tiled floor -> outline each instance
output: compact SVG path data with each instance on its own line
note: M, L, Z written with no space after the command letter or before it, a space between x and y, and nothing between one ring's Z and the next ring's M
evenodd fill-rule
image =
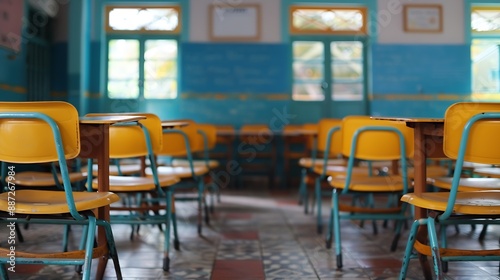
M360 228L355 222L343 221L342 225L344 257L344 269L336 270L335 255L333 251L325 249L324 236L315 234L315 220L313 216L304 214L302 208L298 206L295 191L275 191L257 190L258 183L241 190L224 189L221 202L217 204L209 226L203 228L203 237L199 237L196 232L194 203L177 203L181 240L181 250L171 252L171 270L168 274L161 270L162 250L162 236L157 227L143 226L139 235L132 243L129 239L130 226L114 225L113 228L119 252L122 271L125 279L205 279L222 280L245 279L253 280L264 279L298 279L302 280L319 279L397 279L401 264L401 260L406 240L406 234L402 237L397 252L390 252L389 245L392 238L392 230L379 227L379 235L373 235L370 225ZM498 262L467 262L465 263L451 263L446 279L498 279ZM11 279L80 279L73 267L47 266L18 266L15 273L10 274ZM60 227L33 225L23 232L27 241L22 245L31 248L49 247L58 249L61 241ZM491 227L486 240L482 245L476 240L480 230L472 231L470 226L463 226L458 234L454 229L450 229L450 242L481 246L498 247L499 229ZM409 279L422 279L418 262L415 260L410 263ZM113 267L110 260L106 274L107 279L114 279ZM72 242L75 246L78 242L79 230L75 228L72 232ZM1 236L6 236L4 227L0 231Z

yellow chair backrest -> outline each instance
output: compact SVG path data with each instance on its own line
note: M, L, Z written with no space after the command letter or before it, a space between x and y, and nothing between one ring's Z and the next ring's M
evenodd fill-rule
M318 124L318 131L317 150L321 152L325 152L327 147L327 140L329 131L333 128L337 126L341 126L343 120L339 119L335 119L321 119ZM329 154L335 156L340 155L342 150L342 135L341 131L337 131L333 133L331 140Z
M181 133L175 133L168 132L168 128L162 135L164 146L158 154L164 156L179 157L183 157L187 155L187 150L186 141L184 137ZM203 140L202 136L198 132L198 125L194 121L190 120L182 120L189 123L187 126L182 127L173 129L172 131L180 131L184 133L187 138L188 144L191 152L193 153L203 151Z
M203 131L207 137L207 147L208 149L212 149L215 148L217 140L217 129L215 125L209 124L197 124L198 128L198 129Z
M463 130L466 124L470 118L476 115L489 112L496 112L500 113L500 103L461 102L451 105L447 110L445 114L443 148L445 155L453 159L457 159ZM477 163L492 164L500 164L500 147L499 143L500 135L500 119L487 119L476 122L472 125L468 139L467 146L465 151L464 160Z
M401 158L400 140L396 133L385 131L370 131L360 132L356 144L356 150L354 154L354 158L365 160L393 160ZM342 154L347 157L351 156L351 152L353 137L360 128L368 126L381 126L397 128L403 134L406 149L405 153L407 158L413 154L414 142L413 137L413 129L406 126L405 122L400 122L388 120L374 120L367 116L348 116L343 119L341 128L343 137L342 144Z
M0 118L0 161L16 163L38 163L56 161L58 160L55 143L52 130L46 122L38 119L24 119ZM34 112L43 113L55 121L59 129L63 144L65 158L69 159L77 157L80 152L79 117L76 108L69 103L57 101L48 101L46 102L0 102L0 114L19 112Z
M148 154L146 139L142 128L137 125L128 125L118 124L110 126L109 133L109 154L110 158L127 158L145 156ZM139 121L149 132L153 153L157 153L161 151L163 145L162 138L162 132L161 121L157 115L149 113L134 112L132 113L117 113L103 114L99 113L85 115L89 117L97 116L116 115L139 116L147 117Z

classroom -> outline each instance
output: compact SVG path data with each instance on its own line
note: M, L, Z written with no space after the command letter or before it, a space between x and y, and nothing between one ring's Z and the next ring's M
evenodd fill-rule
M500 148L495 140L500 133L500 2L496 0L0 0L0 265L0 279L479 279L500 278Z

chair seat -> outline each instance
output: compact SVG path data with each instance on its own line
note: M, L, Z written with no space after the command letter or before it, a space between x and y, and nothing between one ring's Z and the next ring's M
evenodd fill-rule
M120 166L120 170L122 175L129 175L138 174L140 173L142 169L140 164L121 164ZM118 166L116 165L109 165L109 174L112 175L117 175L121 174L118 171ZM98 168L97 164L93 164L93 175L97 175Z
M500 214L500 191L474 191L470 192L457 192L457 196L453 212L460 214L493 215L497 215ZM422 208L440 211L444 211L448 205L449 192L426 192L419 195L412 193L406 194L402 196L401 201L403 201Z
M398 176L366 176L364 177L354 177L351 181L349 188L350 191L367 192L396 192L403 191L404 186L402 177ZM338 189L343 189L345 186L345 179L340 177L330 177L329 180L331 186Z
M112 192L146 192L151 191L156 189L153 178L151 177L144 177L122 176L109 176L109 190ZM180 181L179 177L173 176L159 176L159 183L161 187L167 187L172 185ZM92 185L93 189L98 189L98 182L95 178Z
M308 168L312 168L314 163L314 166L323 166L323 163L324 159L322 158L315 158L317 159L309 158L300 158L298 163L300 167ZM340 165L345 166L347 163L347 161L343 159L330 159L327 161L327 165Z
M480 168L475 168L473 172L477 175L482 176L497 178L500 178L500 167L484 167Z
M482 190L500 190L500 179L496 178L461 178L459 184L458 190L461 191L466 192ZM439 188L446 189L450 189L452 181L452 177L440 177L431 179L431 183L435 186Z
M22 172L16 173L15 179L16 185L32 187L49 187L57 185L54 180L53 174L51 172L29 171ZM87 176L87 172L73 172L68 175L71 183L80 181L85 180ZM62 184L62 176L58 173L58 179Z
M172 166L176 167L180 166L183 167L189 167L189 160L183 159L174 159L172 162ZM215 160L208 160L208 168L210 169L214 169L218 167L219 167L220 164L219 161ZM193 162L193 166L207 166L207 161L203 160L194 160Z
M326 169L326 176L341 177L345 177L347 173L347 166L328 165ZM357 177L360 176L362 177L369 176L369 172L367 167L363 166L353 167L353 176ZM315 167L314 167L313 171L318 174L322 174L323 170L323 166L317 166ZM377 176L377 170L375 169L372 174Z
M161 166L157 168L158 172L158 175L165 176L165 175L170 176L175 176L181 178L190 178L192 177L192 173L190 167L184 166L179 166L175 167L171 166ZM203 166L194 166L194 174L197 176L203 175L208 173L209 170L206 166L202 165ZM152 175L151 169L147 167L146 172L147 175Z
M20 214L60 214L69 213L69 209L64 191L22 190L17 190L15 197L15 207L14 212ZM119 200L119 196L111 192L73 192L76 208L79 211L90 210L111 204ZM10 211L8 203L9 199L9 192L0 194L0 210L5 212Z

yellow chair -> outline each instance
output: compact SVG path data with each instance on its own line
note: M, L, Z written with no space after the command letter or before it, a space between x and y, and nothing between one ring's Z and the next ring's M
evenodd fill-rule
M121 273L111 228L108 222L95 217L94 212L97 208L103 207L119 200L118 196L110 192L102 193L75 192L72 190L67 165L67 160L77 157L80 151L79 119L77 110L70 103L60 102L1 102L0 107L0 161L8 163L6 192L0 194L0 222L10 224L22 223L84 225L84 234L88 237L80 250L68 252L23 252L15 249L15 264L31 263L67 265L84 265L83 279L90 279L92 258L102 257L106 258L112 257L117 277L121 279ZM24 190L16 190L16 173L15 164L29 164L49 162L57 161L60 168L61 180L64 191ZM3 264L10 264L9 254L12 249L11 244L8 248L0 248L0 279L8 279L6 269ZM105 229L108 243L106 248L101 247L93 248L97 225ZM12 217L16 219L13 223Z
M406 172L407 164L407 158L413 151L413 130L402 123L390 121L375 120L362 116L348 116L343 119L341 127L342 135L342 153L348 160L346 176L342 177L329 177L329 182L332 188L332 204L327 239L327 248L330 248L334 236L338 268L342 268L341 219L360 220L394 220L398 221L395 232L395 236L390 249L395 250L403 222L408 216L405 205L394 203L395 199L406 193L411 186ZM400 161L402 171L400 175L375 176L355 176L355 159L369 161ZM356 204L348 203L360 197L366 200L366 204L360 204L355 200Z
M450 261L477 261L500 260L500 249L481 249L475 250L452 248L448 248L447 244L440 244L437 237L436 224L443 225L452 225L468 223L473 224L499 224L500 206L500 190L476 190L491 184L491 178L461 178L464 161L485 164L500 164L500 147L497 142L498 134L500 127L500 103L482 103L464 102L451 105L445 113L443 148L444 154L448 157L455 160L455 168L449 191L443 192L425 192L420 194L410 193L403 196L401 201L427 210L429 217L414 221L407 244L401 272L400 279L405 278L410 259L417 257L413 250L425 256L432 256L436 278L443 279L442 263ZM416 237L420 226L427 226L429 245L421 243Z
M203 143L201 136L198 132L198 128L195 123L191 121L189 125L177 128L164 128L162 134L162 140L164 144L161 149L155 154L159 157L177 158L182 157L186 158L188 164L175 166L168 163L157 167L157 171L160 177L167 176L174 176L180 178L180 182L173 189L177 195L175 201L190 201L194 200L197 201L198 210L197 221L198 232L201 236L202 231L203 209L205 213L205 223L209 223L208 207L205 201L205 185L204 178L208 175L209 169L205 164L194 164L191 147L195 147L195 150L200 151ZM151 175L153 172L153 168L147 168L146 174ZM195 185L194 197L190 195L193 188L193 181ZM182 197L180 195L182 190Z
M110 175L109 180L109 188L112 192L123 195L126 203L122 206L113 205L109 208L114 211L111 217L111 223L138 225L145 224L154 224L165 225L164 234L164 248L163 271L169 271L170 257L169 259L171 223L174 225L174 248L179 249L178 235L175 225L175 211L172 190L173 185L179 182L179 178L172 176L158 176L154 159L155 155L160 152L163 146L161 121L156 115L148 113L128 113L124 114L89 114L85 117L109 115L143 116L147 118L138 121L138 123L114 125L110 127L109 136L109 157L115 159L146 157L150 160L153 172L147 177ZM90 172L87 185L95 190L99 187L97 178L95 180ZM88 166L92 166L93 162L89 159ZM164 209L164 214L159 213ZM154 212L152 216L149 211ZM134 229L132 229L132 238Z

